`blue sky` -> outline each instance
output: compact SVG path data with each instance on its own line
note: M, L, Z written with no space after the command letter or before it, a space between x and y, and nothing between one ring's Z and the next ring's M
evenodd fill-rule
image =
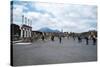
M32 20L32 26L33 30L37 30L43 27L48 27L52 29L56 29L61 30L63 29L63 31L74 32L82 32L90 30L96 30L97 28L97 7L94 5L82 5L72 4L52 3L40 2L26 1L14 1L13 8L13 19L14 19L13 23L15 23L19 25L23 24L22 23L22 15L23 15L31 20Z

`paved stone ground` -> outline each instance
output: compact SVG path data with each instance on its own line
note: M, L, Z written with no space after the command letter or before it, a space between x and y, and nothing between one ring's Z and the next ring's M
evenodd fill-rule
M89 43L89 45L86 45L84 39L82 43L78 43L78 41L77 40L73 40L71 37L70 39L64 38L63 37L62 42L60 45L59 40L57 37L54 42L50 41L51 40L44 41L44 42L40 40L35 42L31 44L25 44L27 45L23 44L13 44L13 62L14 66L30 65L44 64L48 64L63 63L79 62L81 62L96 61L97 59L97 45L93 45L91 40Z

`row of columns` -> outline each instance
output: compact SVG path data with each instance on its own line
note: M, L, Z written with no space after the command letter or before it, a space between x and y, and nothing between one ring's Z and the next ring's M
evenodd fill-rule
M21 38L31 37L31 29L27 29L26 27L26 29L24 28L22 29L21 30Z
M23 15L22 16L22 26L24 24L30 26L32 25L32 20L31 20Z
M22 16L22 20L21 33L21 38L27 38L31 37L32 27L31 28L32 22L33 21L29 19L23 15Z

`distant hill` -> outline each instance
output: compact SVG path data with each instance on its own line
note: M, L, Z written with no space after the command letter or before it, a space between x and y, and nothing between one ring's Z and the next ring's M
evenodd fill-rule
M58 30L53 30L47 27L45 27L40 29L37 31L44 32L61 32Z

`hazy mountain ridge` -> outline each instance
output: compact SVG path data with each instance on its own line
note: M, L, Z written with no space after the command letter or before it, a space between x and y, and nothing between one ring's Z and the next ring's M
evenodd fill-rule
M54 30L50 28L46 27L42 28L41 28L37 31L44 32L60 32L60 31L56 29Z

